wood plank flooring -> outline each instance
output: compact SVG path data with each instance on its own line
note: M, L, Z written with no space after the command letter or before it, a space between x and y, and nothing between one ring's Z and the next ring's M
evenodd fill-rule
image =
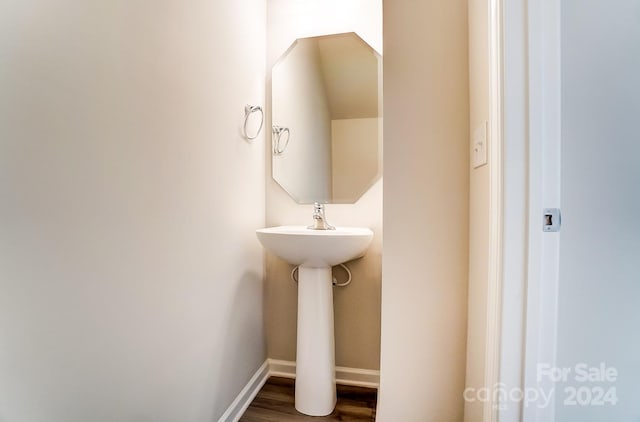
M310 421L318 422L325 421L347 421L358 422L363 421L370 422L375 421L375 412L377 400L377 390L368 388L337 385L337 404L333 413L323 417L314 417L301 414L296 411L294 405L294 380L276 377L270 377L241 418L239 422L287 422Z

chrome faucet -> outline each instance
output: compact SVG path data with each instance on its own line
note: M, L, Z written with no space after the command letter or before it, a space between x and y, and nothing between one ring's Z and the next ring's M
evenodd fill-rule
M308 229L319 230L335 230L335 227L331 225L326 221L325 214L324 204L316 202L314 204L314 210L313 214L314 224L307 227Z

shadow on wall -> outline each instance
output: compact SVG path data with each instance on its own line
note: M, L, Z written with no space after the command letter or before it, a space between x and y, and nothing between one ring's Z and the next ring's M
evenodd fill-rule
M364 257L346 263L353 275L352 283L344 287L334 287L333 292L336 365L353 368L379 370L379 363L381 287L381 253L373 247ZM266 310L271 321L267 333L270 358L292 361L296 361L297 317L297 285L291 278L290 274L294 267L271 253L266 253L266 263L270 276L265 291ZM345 282L348 276L341 267L335 266L332 272L339 282Z
M232 299L227 305L230 311L224 313L229 318L221 325L225 331L224 339L213 352L213 359L210 374L211 379L210 385L220 386L219 393L213 399L213 408L207 420L217 420L223 413L266 358L266 342L264 334L264 325L262 313L250 313L244 312L248 307L247 300L255 298L259 302L248 308L253 309L257 306L263 307L262 299L263 293L263 277L257 273L245 272L237 282L235 292L231 295ZM254 354L256 349L261 350L262 359L249 367L241 365L247 361L245 354ZM240 386L235 389L229 384L229 380L236 380L240 382ZM238 373L238 368L242 368L243 373Z
M335 287L333 292L334 300L334 318L340 324L335 324L336 362L340 362L339 366L375 370L379 369L380 355L379 351L381 322L380 318L381 296L381 254L374 249L367 252L364 257L347 263L353 275L352 285L344 287ZM347 275L340 267L333 267L333 273L339 282L345 282Z

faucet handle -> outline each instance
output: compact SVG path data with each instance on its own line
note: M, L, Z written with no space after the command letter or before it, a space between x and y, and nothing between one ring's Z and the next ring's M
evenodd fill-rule
M332 226L326 221L324 213L324 205L318 202L314 202L314 210L313 214L314 224L308 227L309 229L320 230L334 230L336 227Z

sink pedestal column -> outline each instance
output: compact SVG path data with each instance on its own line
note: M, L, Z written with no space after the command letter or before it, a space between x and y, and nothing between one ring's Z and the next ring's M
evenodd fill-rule
M332 273L331 267L321 268L312 268L300 266L298 272L298 302L297 335L296 377L295 388L295 408L301 413L313 416L324 416L332 413L336 403L334 325Z

